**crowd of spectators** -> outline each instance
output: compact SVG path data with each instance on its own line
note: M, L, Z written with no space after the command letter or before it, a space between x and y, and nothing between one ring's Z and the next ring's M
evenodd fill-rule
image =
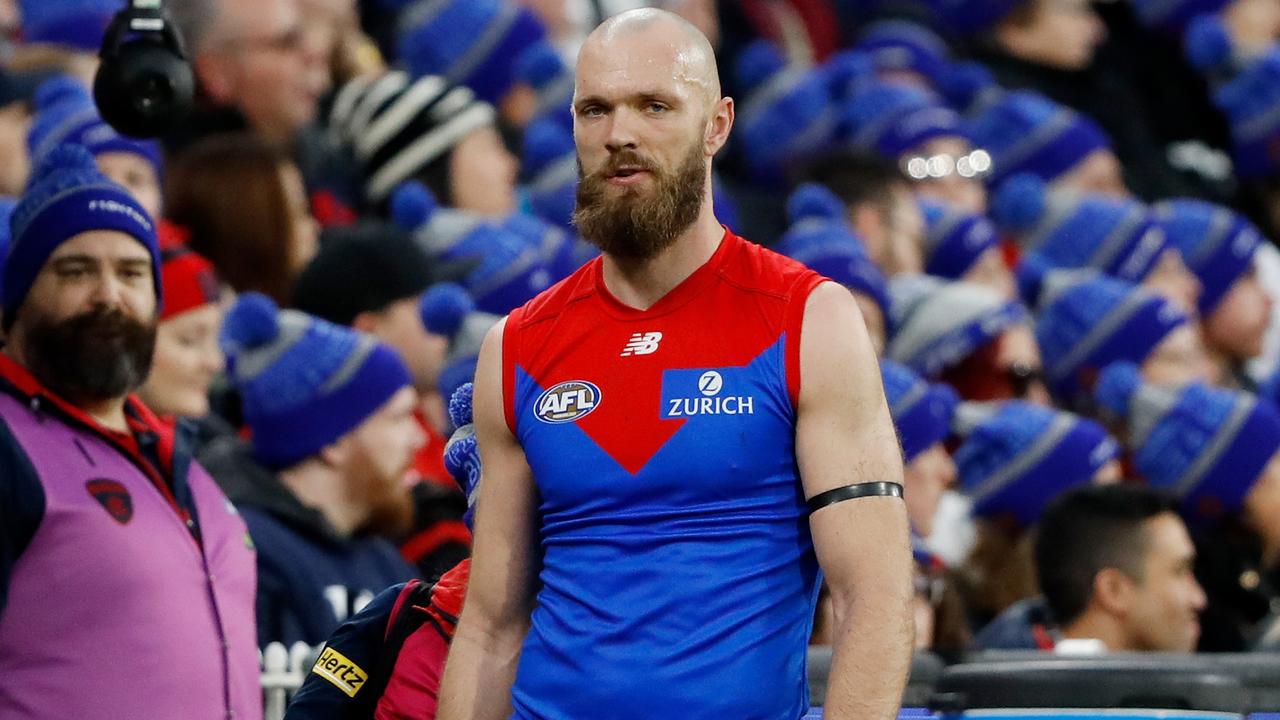
M1256 648L1280 608L1280 392L1275 370L1280 324L1271 311L1280 286L1280 3L1267 0L444 0L168 0L163 5L182 31L198 85L195 109L161 142L124 138L100 120L88 90L102 32L120 0L0 1L0 207L6 214L72 142L158 222L163 296L151 373L137 395L155 414L197 427L196 456L243 516L257 553L257 639L318 644L386 587L413 577L436 578L468 554L467 502L440 459L452 427L446 401L473 374L480 337L497 319L590 261L598 251L574 235L573 59L584 34L610 13L650 3L684 15L714 42L725 92L736 99L736 127L716 169L716 214L731 231L806 263L854 293L873 340L906 463L906 499L915 536L918 646L946 653L977 647L1051 649L1064 639L1093 640L1101 650L1236 651ZM813 642L831 625L819 602Z

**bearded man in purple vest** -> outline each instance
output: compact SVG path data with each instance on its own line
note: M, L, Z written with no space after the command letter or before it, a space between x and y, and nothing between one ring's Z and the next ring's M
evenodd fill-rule
M159 257L153 221L129 193L99 173L90 154L78 145L64 145L49 153L11 216L11 245L4 264L0 294L5 344L0 359L0 679L0 716L7 719L124 718L253 719L262 716L254 624L255 556L244 523L205 471L192 460L189 430L164 424L132 395L150 370L160 298Z

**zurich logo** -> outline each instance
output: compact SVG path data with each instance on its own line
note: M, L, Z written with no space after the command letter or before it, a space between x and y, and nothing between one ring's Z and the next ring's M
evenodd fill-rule
M715 396L723 389L723 379L720 373L713 371L708 371L700 376L698 384L699 389L704 396Z
M593 383L575 380L560 383L542 393L536 401L534 411L537 418L544 422L555 424L574 422L589 414L599 406L602 395L600 389Z

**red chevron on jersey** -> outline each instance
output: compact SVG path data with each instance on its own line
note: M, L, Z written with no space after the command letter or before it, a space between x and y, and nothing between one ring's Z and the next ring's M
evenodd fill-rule
M510 316L504 337L504 392L508 424L519 438L518 424L531 417L536 422L572 422L621 467L635 476L688 421L663 408L664 373L671 370L746 367L787 335L786 366L777 368L794 402L799 380L797 367L799 326L807 293L823 279L800 265L727 232L712 258L647 311L621 305L604 287L599 257ZM516 390L516 373L525 373L541 391L523 416ZM718 401L703 387L706 403L695 397L683 408L737 410L737 406Z

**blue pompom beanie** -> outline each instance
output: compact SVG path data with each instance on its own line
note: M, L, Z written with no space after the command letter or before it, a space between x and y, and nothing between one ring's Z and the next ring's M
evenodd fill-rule
M868 255L861 241L844 219L845 214L844 205L827 188L814 184L804 184L791 196L788 209L792 225L775 247L778 252L800 262L836 282L873 299L887 320L889 311L889 301L886 279Z
M752 178L758 182L774 186L782 184L788 168L795 162L809 157L830 145L834 137L837 117L829 75L821 69L790 67L775 46L764 40L749 45L739 55L735 69L739 86L743 88L743 101L738 108L735 150L743 159Z
M477 311L474 302L461 286L451 283L441 283L427 289L420 299L419 310L423 325L432 333L446 337L449 341L449 349L437 382L437 388L442 396L452 396L458 389L474 380L480 348L486 333L501 318L496 315Z
M228 313L221 333L221 343L228 358L228 375L242 397L245 419L252 433L251 446L255 458L271 469L292 467L357 428L403 388L413 386L409 371L395 351L368 335L292 310L279 310L269 298L257 293L246 293Z
M1255 253L1262 241L1262 235L1251 222L1230 208L1195 199L1176 199L1159 203L1153 207L1155 218L1163 229L1170 244L1178 249L1188 267L1196 276L1203 288L1198 301L1199 314L1203 318L1214 310L1237 280L1252 268Z
M1074 167L1096 150L1110 148L1109 140L1101 129L1091 120L1034 92L1026 91L1013 91L1005 93L982 109L967 125L968 134L975 145L988 151L992 158L992 171L987 179L992 188L1018 173L1029 172L1049 183Z
M945 369L960 362L1000 336L1010 327L1030 319L1021 303L1007 299L994 289L968 282L947 280L924 275L898 275L890 280L891 332L885 355L930 378L935 377Z
M1236 174L1242 179L1253 179L1274 176L1280 168L1280 71L1280 47L1273 46L1271 50L1256 59L1241 73L1214 93L1214 103L1225 116L1229 124L1232 142L1232 158Z
M99 52L106 30L113 16L127 5L127 0L20 0L19 7L23 43L46 43L95 54Z
M944 137L959 137L967 140L961 129L961 120L956 112L922 90L895 84L877 82L865 84L857 90L842 108L842 132L855 148L876 152L892 160L933 139Z
M1043 181L1034 175L1028 174L1012 178L998 190L992 204L992 215L1001 229L1017 239L1024 252L1035 255L1044 266L1055 269L1089 268L1135 283L1141 282L1155 267L1169 246L1162 229L1147 206L1139 201L1097 194L1084 194L1068 191L1049 191Z
M414 76L437 75L448 81L469 87L480 100L498 104L514 85L516 65L524 50L547 37L542 23L532 11L508 0L419 0L400 12L396 52L408 71Z
M1130 363L1117 363L1103 370L1096 392L1099 403L1127 422L1130 447L1136 468L1151 485L1176 495L1188 520L1201 525L1238 512L1269 461L1280 451L1280 412L1271 402L1248 394L1192 383L1176 388L1144 383L1137 367Z
M903 449L905 462L909 463L920 454L949 435L952 416L959 399L954 390L943 384L931 384L906 367L887 359L881 359L880 366L886 399Z
M1142 363L1165 337L1188 321L1187 316L1169 301L1125 281L1090 273L1072 273L1067 275L1055 274L1048 279L1036 324L1036 336L1045 364L1046 383L1056 399L1070 407L1078 407L1085 392L1089 389L1102 369L1113 362L1124 360Z
M414 233L415 239L431 259L444 264L472 266L463 280L463 285L481 311L502 315L525 303L552 284L553 274L543 255L543 249L535 246L525 237L502 224L494 223L464 211L440 207L428 189L415 181L401 184L391 196L391 210L396 223L403 229Z
M1037 521L1047 504L1068 488L1090 482L1100 469L1119 455L1119 446L1099 424L1074 414L1016 400L984 404L964 403L957 410L953 429L966 438L954 455L962 491L973 500L972 512L977 518L1010 515L1023 527L1029 527Z
M995 227L985 216L967 211L951 205L929 200L920 200L926 223L924 248L925 264L924 269L927 274L954 280L962 278L985 252L999 243Z
M51 150L32 174L26 191L14 209L10 221L10 244L3 271L3 314L6 328L11 324L38 274L58 245L81 233L99 230L119 231L132 237L146 248L151 257L154 284L158 305L161 298L160 254L153 220L130 193L104 176L98 169L92 156L82 146L67 144Z
M34 98L36 112L27 136L28 153L34 164L59 145L69 143L82 145L94 156L115 152L134 154L150 163L158 178L162 173L162 159L159 144L153 141L138 140L121 135L102 119L89 93L78 80L67 76L54 76L40 85Z

